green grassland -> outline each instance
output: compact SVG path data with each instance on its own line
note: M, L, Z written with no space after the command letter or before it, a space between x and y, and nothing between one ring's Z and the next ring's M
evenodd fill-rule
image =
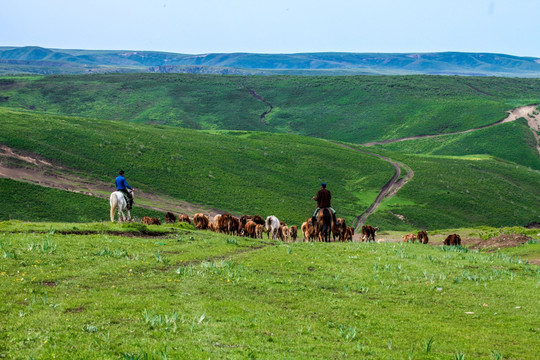
M463 134L442 136L434 138L410 140L376 146L396 152L410 154L439 155L445 155L462 156L480 154L490 155L516 163L533 169L540 170L540 158L536 149L536 142L532 133L527 124L526 119L520 119L514 122L501 124L499 125Z
M153 192L167 194L175 198L237 213L259 213L263 215L275 215L289 223L301 224L313 211L316 203L310 198L315 195L321 181L330 183L335 197L334 205L341 215L349 220L370 205L377 195L378 191L393 174L391 165L374 157L321 140L293 135L219 131L207 132L161 126L149 126L100 120L35 114L1 109L3 131L0 135L0 143L22 151L29 151L53 160L59 165L84 172L89 178L112 182L119 168L125 169L131 186Z
M538 190L540 186L540 171L488 156L465 156L459 157L423 155L401 155L397 153L389 153L392 157L409 165L414 171L414 177L394 197L384 200L376 213L369 218L369 223L380 224L386 228L403 229L423 228L428 229L439 229L451 227L463 227L483 225L494 226L522 226L540 218L540 194ZM400 220L395 214L406 216L406 221Z
M291 224L299 224L313 211L314 203L311 199L322 180L329 183L334 196L333 205L348 222L367 209L393 173L392 167L382 160L314 138L334 139L356 143L415 135L445 133L473 128L496 122L505 117L505 111L520 105L540 103L540 82L530 79L418 76L295 77L291 76L250 77L183 74L109 74L103 75L0 78L0 143L21 151L37 154L92 180L111 182L119 168L126 170L131 185L152 192L238 214L248 213L273 214ZM368 222L395 229L436 228L487 225L492 226L523 225L540 219L538 207L540 159L535 149L533 135L522 120L463 134L389 144L367 149L403 162L415 171L415 177L393 198L385 200L379 210ZM273 110L262 120L259 115L270 109L269 102ZM405 215L405 222L395 215Z
M1 317L0 356L8 358L193 359L221 358L236 359L330 358L499 359L536 359L540 341L538 335L540 270L524 261L501 252L479 253L460 248L398 243L289 244L232 237L208 232L177 229L161 237L126 237L103 233L84 235L62 234L58 231L34 232L30 230L88 227L88 224L33 224L0 222L0 287L0 311ZM98 224L92 226L102 231L122 225ZM15 224L25 232L12 232ZM523 252L536 244L520 246Z
M31 77L4 77L0 79L0 106L29 109L36 111L103 119L165 124L196 129L223 129L291 133L357 143L416 135L445 133L473 128L499 121L505 117L505 112L517 106L540 103L540 83L534 79L448 77L440 76L375 76L314 77L275 76L263 77L226 76L183 74L108 74L103 75ZM272 110L263 121L259 116L270 107L249 92L253 91L274 106Z

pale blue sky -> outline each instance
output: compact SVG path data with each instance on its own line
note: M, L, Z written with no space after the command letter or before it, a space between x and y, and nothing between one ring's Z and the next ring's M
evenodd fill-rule
M287 53L336 51L343 52L430 52L451 51L503 53L512 55L540 57L540 27L537 20L540 15L540 0L355 0L298 0L294 1L274 0L269 1L245 0L157 0L0 0L0 46L23 46L32 45L55 48L128 50L153 50L192 54L219 52Z

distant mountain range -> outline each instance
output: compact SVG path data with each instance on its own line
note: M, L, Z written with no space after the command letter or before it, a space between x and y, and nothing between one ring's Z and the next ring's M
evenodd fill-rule
M242 75L272 75L279 74L302 75L396 75L419 74L479 76L529 77L540 77L540 58L511 56L502 54L449 52L431 53L305 53L292 54L217 53L194 55L149 51L127 51L52 49L31 46L29 47L0 47L0 74L73 74L119 72L195 73Z

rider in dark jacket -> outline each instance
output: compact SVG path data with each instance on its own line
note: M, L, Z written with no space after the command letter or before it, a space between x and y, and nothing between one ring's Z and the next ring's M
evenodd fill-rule
M331 210L334 222L335 223L336 222L335 211L331 206L331 193L330 191L326 189L326 183L321 183L321 189L318 191L316 196L312 198L313 200L317 201L317 207L314 212L313 216L314 222L318 211L323 208L328 208Z
M133 198L131 192L128 192L127 189L133 190L133 188L127 184L126 180L124 176L124 171L120 169L119 174L119 175L115 180L117 190L120 191L127 197L128 200L127 207L130 211L133 205Z

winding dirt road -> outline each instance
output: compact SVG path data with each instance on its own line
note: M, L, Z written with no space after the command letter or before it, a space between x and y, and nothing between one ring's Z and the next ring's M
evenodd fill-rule
M358 232L369 216L375 212L384 198L393 196L408 182L414 177L414 172L410 167L405 164L389 158L385 156L356 148L344 144L333 142L332 143L345 148L361 152L365 154L379 158L391 164L394 168L395 172L393 176L381 189L374 202L361 214L355 217L353 221L353 227L355 228L355 232ZM406 171L405 175L401 178L402 168Z

